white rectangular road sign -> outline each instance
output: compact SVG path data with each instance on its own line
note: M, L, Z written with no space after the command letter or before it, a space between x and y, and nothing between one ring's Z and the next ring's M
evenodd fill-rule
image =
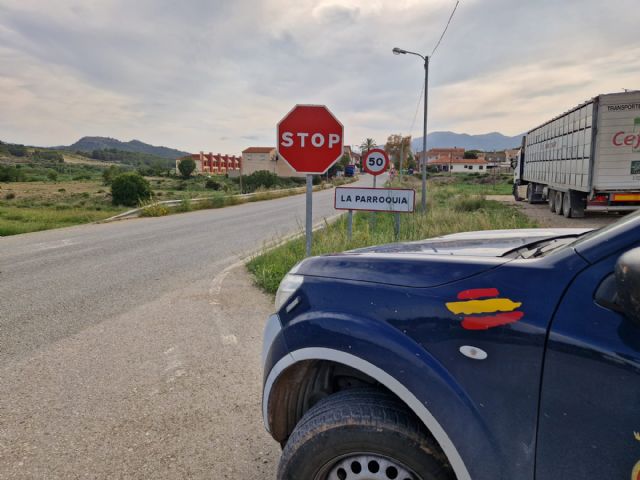
M415 204L415 190L411 189L377 188L336 187L335 192L335 209L346 210L354 210L377 211L405 213L413 213Z

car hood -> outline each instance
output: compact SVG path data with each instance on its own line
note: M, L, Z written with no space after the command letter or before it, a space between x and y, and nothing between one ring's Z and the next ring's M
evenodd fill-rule
M511 261L511 258L501 256L514 249L542 240L563 236L570 236L582 234L590 229L520 229L516 230L498 230L460 233L413 242L397 243L364 248L337 254L309 258L300 263L292 272L300 275L377 283L422 288L441 285L469 277Z
M592 230L583 228L537 228L535 229L496 230L466 232L447 235L419 241L389 244L358 249L346 253L417 253L435 255L488 256L493 257L500 256L510 251L532 243L556 237L580 235Z

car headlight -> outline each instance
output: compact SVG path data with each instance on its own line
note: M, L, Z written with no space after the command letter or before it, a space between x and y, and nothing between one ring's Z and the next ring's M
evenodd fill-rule
M279 286L277 293L276 292L275 305L276 311L279 311L282 306L286 303L293 294L303 283L304 277L302 276L289 273L284 277Z

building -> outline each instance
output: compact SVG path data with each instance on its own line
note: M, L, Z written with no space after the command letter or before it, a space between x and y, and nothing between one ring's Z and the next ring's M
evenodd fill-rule
M190 158L193 159L196 165L195 174L210 174L214 175L218 174L222 175L239 173L241 170L242 158L234 155L223 155L219 153L215 155L210 152L207 154L201 151L199 154L192 154ZM190 157L185 157L176 160L176 170L178 170L179 163L185 158L189 158Z
M249 147L242 152L242 175L249 175L257 171L264 170L271 172L281 177L303 177L306 175L295 172L284 160L278 158L275 147Z
M504 151L498 152L485 152L485 160L489 163L491 168L496 167L504 167L509 166L506 159L506 155Z
M435 166L439 171L455 173L477 173L486 174L488 170L489 164L486 160L482 159L449 158L451 159L434 160L428 162L428 166Z
M427 151L427 163L431 164L435 162L454 160L462 160L464 156L465 149L463 148L452 147L454 148L434 148ZM417 152L416 157L416 161L420 164L424 157L423 152Z

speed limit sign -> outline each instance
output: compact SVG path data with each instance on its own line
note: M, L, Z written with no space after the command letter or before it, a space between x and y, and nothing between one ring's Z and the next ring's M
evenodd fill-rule
M370 174L375 176L379 175L383 173L387 170L389 162L389 158L387 154L384 150L380 149L371 149L367 154L364 161L364 170Z

